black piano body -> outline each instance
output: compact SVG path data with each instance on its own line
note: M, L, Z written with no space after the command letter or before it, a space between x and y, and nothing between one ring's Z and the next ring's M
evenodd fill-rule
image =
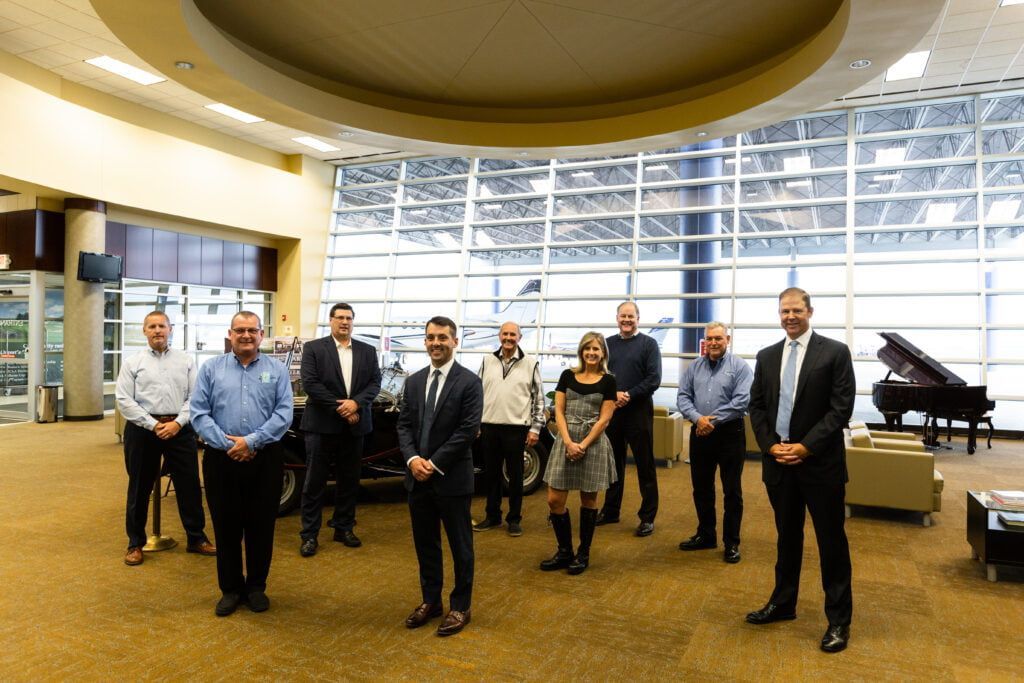
M985 414L994 408L995 402L987 399L987 386L971 386L897 333L879 332L887 344L877 352L878 357L890 370L885 379L873 384L872 399L874 405L883 414L888 429L902 429L902 415L908 411L922 412L925 416L923 427L925 445L934 447L938 445L938 420L967 422L968 426L968 453L973 454L976 449L977 426ZM909 381L889 380L893 372Z

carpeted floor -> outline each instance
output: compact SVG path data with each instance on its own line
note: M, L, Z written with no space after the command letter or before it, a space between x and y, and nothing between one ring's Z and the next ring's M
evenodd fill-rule
M637 497L635 471L628 470L624 523L597 529L590 570L578 577L540 572L535 565L554 550L543 494L525 499L524 536L511 539L502 529L476 535L477 567L472 623L461 635L439 640L430 627L408 632L401 623L420 597L403 487L397 479L366 483L368 500L359 507L361 549L347 549L322 532L320 554L307 560L298 556L298 515L279 520L269 588L271 611L257 615L244 608L226 619L213 616L218 593L213 559L187 554L172 495L164 501L164 531L182 542L176 549L148 555L142 567L123 565L125 471L110 419L100 423L25 424L0 427L0 485L4 511L0 521L0 680L460 680L893 680L964 681L1016 679L1024 672L1020 635L1024 622L1024 571L1003 572L999 583L989 583L965 541L965 489L1024 488L1024 444L1002 440L968 457L960 440L955 450L937 452L937 466L947 478L942 510L928 529L911 513L861 510L846 524L853 552L855 609L850 649L833 656L816 647L825 627L815 545L809 528L798 620L761 627L744 624L743 614L762 605L772 587L775 533L757 462L749 462L744 474L746 507L740 565L723 564L720 550L682 553L675 546L696 529L687 467L658 470L662 505L654 535L643 540L632 535ZM481 516L484 500L477 497L473 509Z

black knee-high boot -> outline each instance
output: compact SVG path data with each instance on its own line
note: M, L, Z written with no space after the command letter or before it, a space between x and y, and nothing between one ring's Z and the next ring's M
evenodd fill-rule
M581 507L580 512L580 544L575 558L568 566L568 573L575 575L584 572L587 568L589 564L589 554L596 524L597 513L597 509Z
M572 548L572 527L569 513L567 509L562 515L553 514L549 515L559 548L552 557L540 563L540 569L544 571L550 571L562 569L568 567L574 558Z

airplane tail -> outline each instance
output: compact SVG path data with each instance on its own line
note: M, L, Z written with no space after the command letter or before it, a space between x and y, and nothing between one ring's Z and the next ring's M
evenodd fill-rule
M651 328L647 334L654 339L661 346L665 339L670 328L666 327L658 327L656 326ZM664 317L658 320L658 325L672 323L675 319L672 317Z
M528 301L513 301L508 304L495 316L495 320L501 322L512 321L522 325L536 322L538 310L538 302L534 300ZM528 280L515 296L522 297L540 293L540 278Z

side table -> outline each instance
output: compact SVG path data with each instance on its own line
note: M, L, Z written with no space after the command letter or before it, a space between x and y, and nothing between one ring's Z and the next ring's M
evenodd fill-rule
M1000 506L983 491L967 491L967 540L972 548L974 558L986 564L988 581L997 581L998 565L1024 567L1024 528L1016 528L1005 525L998 517Z

